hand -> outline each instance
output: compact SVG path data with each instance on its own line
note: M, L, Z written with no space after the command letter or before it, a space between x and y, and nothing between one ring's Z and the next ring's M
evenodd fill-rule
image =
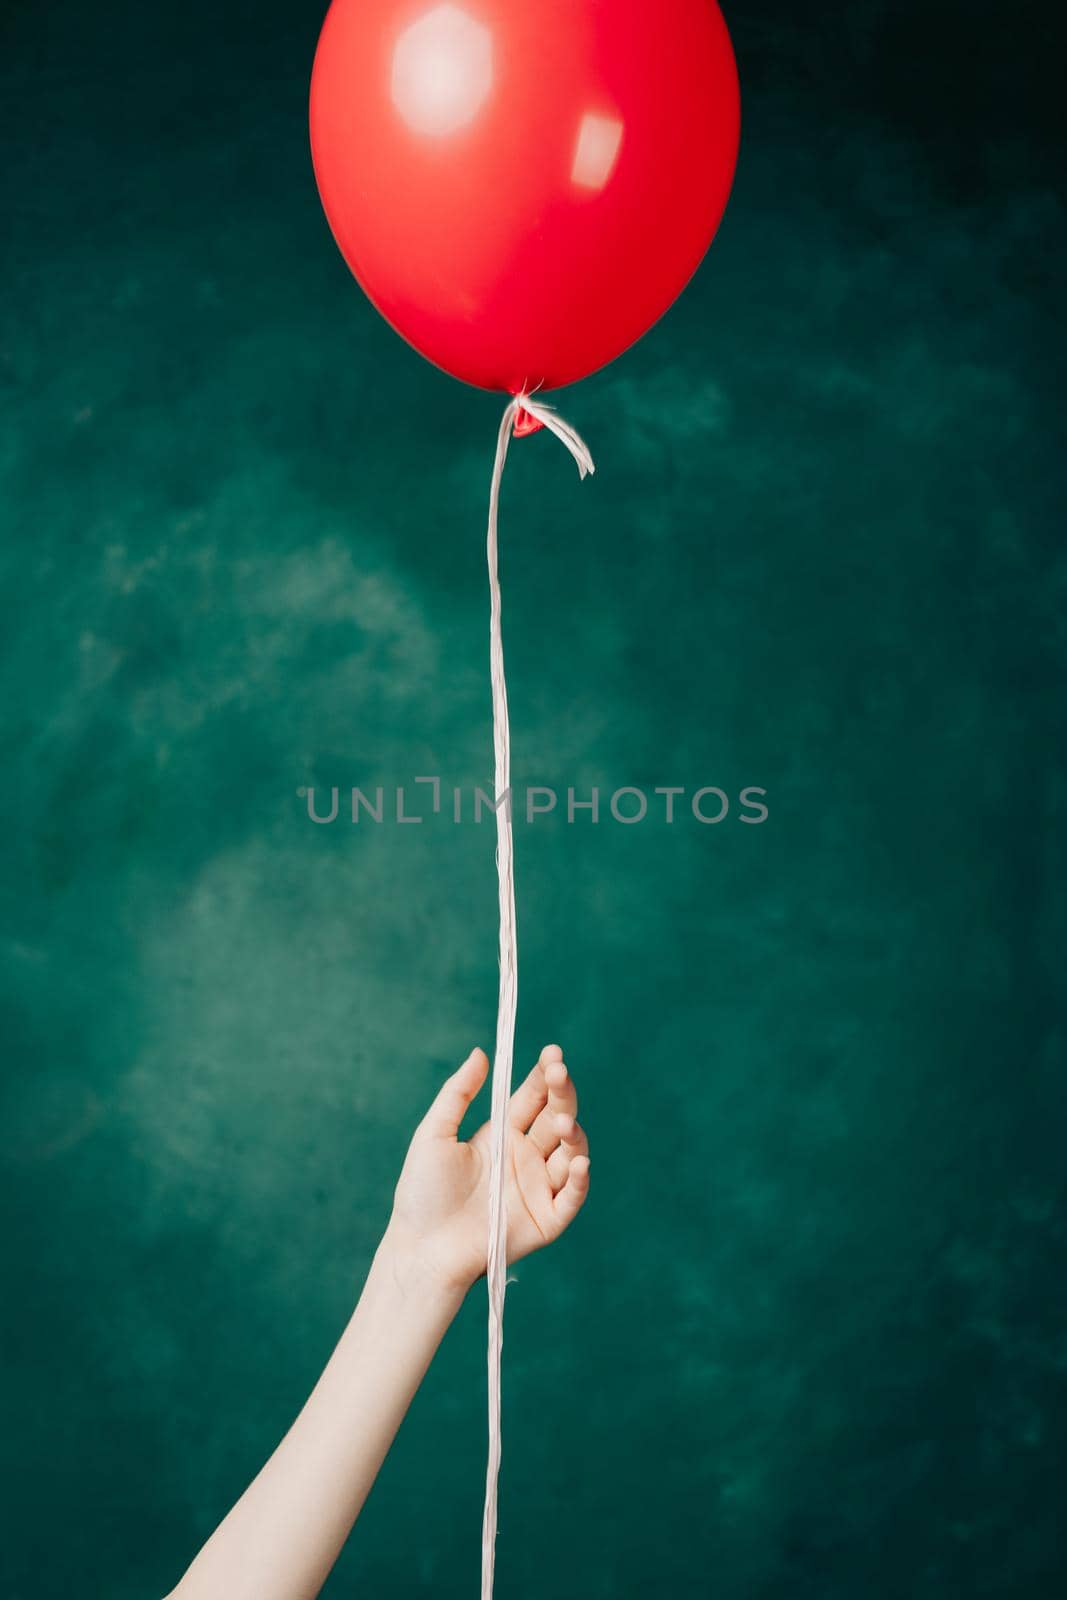
M486 1121L466 1143L457 1139L464 1114L485 1082L489 1065L485 1052L477 1048L444 1084L413 1137L397 1186L390 1231L451 1286L465 1291L485 1270L488 1246L488 1188L490 1165L490 1125ZM576 1121L577 1095L558 1046L545 1046L536 1065L509 1102L506 1157L507 1257L513 1262L557 1239L581 1209L589 1189L588 1140Z

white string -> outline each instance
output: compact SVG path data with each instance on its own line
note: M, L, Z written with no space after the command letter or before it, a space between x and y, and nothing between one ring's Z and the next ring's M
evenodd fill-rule
M489 504L487 555L490 595L490 668L492 689L499 905L499 997L491 1093L491 1150L487 1270L488 1288L488 1420L489 1442L483 1522L481 1600L492 1600L497 1522L497 1494L501 1449L501 1379L502 1325L507 1269L507 1228L505 1190L505 1158L507 1150L507 1109L511 1088L517 995L517 952L510 783L510 738L501 626L501 599L498 575L497 521L501 482L515 420L523 410L558 437L576 461L581 479L594 472L593 458L578 434L549 407L520 394L507 404L499 429Z

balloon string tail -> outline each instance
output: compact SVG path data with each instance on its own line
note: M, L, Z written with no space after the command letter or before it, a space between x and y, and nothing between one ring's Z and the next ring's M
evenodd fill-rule
M488 1292L488 1452L482 1545L481 1600L492 1600L497 1526L497 1493L502 1444L501 1425L501 1362L507 1266L507 1226L505 1188L507 1144L507 1109L511 1090L517 998L517 957L508 705L502 641L497 529L501 485L510 439L544 428L552 432L572 455L582 479L594 472L594 463L585 442L552 408L521 393L508 403L499 428L489 501L487 556L490 598L490 661L495 769L494 789L497 835L496 857L499 899L499 994L491 1092L491 1143L487 1268Z

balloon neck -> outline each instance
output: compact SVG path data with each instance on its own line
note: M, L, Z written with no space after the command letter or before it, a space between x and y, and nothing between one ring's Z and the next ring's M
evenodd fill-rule
M535 433L545 427L544 423L533 416L520 404L516 412L513 427L513 437L520 438Z

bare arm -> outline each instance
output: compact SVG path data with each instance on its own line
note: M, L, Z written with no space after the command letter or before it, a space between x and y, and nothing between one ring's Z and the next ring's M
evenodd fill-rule
M176 1600L315 1600L364 1502L410 1402L464 1295L421 1269L418 1260L388 1229L376 1254L356 1310L310 1398L279 1447L197 1557L174 1593Z
M315 1600L359 1512L433 1354L469 1288L483 1270L487 1249L488 1125L464 1143L456 1137L462 1116L485 1080L489 1062L478 1050L444 1084L412 1142L397 1189L392 1218L376 1254L356 1310L311 1396L279 1447L194 1560L169 1600ZM577 1097L557 1046L549 1046L512 1100L508 1192L508 1254L513 1261L557 1237L580 1210L588 1188L588 1143L574 1120Z

